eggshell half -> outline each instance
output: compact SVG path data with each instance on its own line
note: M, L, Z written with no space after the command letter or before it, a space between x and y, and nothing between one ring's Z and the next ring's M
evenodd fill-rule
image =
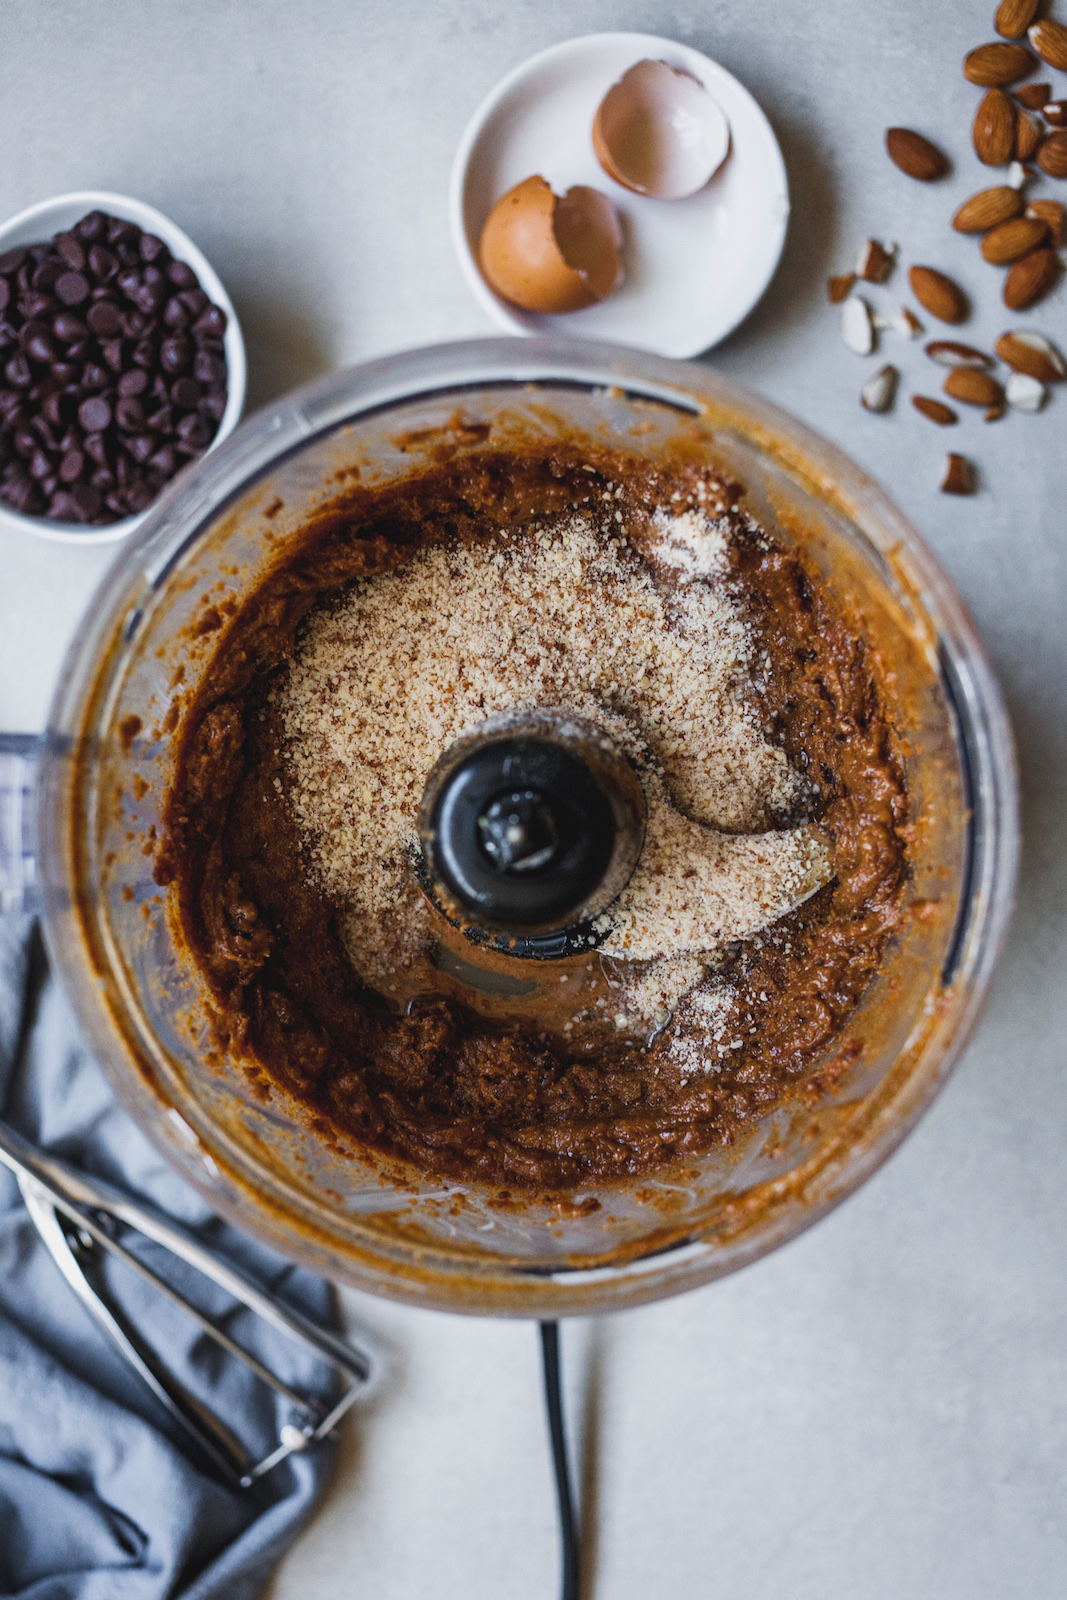
M621 251L622 237L618 219L608 198L593 188L577 185L558 198L544 178L536 174L515 186L496 202L483 227L479 247L479 265L489 285L503 298L528 311L557 314L580 310L606 298L622 281Z
M592 137L595 153L602 167L616 182L637 193L659 199L682 199L700 191L726 159L730 144L730 128L723 111L694 77L659 60L638 61L608 91L595 114Z

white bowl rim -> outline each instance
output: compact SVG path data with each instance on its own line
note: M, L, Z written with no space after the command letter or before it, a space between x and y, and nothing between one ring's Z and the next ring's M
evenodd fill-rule
M648 349L648 353L667 359L689 359L702 354L731 335L758 304L777 271L785 245L790 215L789 179L778 138L763 107L748 88L722 64L695 47L666 36L629 30L605 30L581 34L555 43L522 60L491 88L470 117L457 146L450 175L449 216L452 243L463 273L479 305L498 326L524 337L568 337L562 328L557 332L528 327L521 315L494 293L483 277L468 236L464 214L465 191L472 154L488 120L524 78L546 62L589 46L595 40L607 46L626 44L647 51L652 56L665 52L706 64L730 80L752 111L753 119L767 137L784 206L775 220L777 235L764 272L753 283L749 306L711 342L685 352ZM586 331L577 336L586 340L595 336ZM602 342L620 343L617 337Z
M224 336L228 373L227 406L207 453L234 431L243 410L247 383L247 360L243 335L231 299L214 268L195 243L178 224L150 204L116 192L89 190L71 192L41 200L0 224L0 254L24 244L41 242L39 238L19 238L32 224L48 224L41 238L50 237L65 225L52 226L47 219L76 208L81 216L92 210L101 210L130 221L157 235L196 272L202 288L227 314L227 328ZM100 528L23 515L0 500L0 528L29 533L52 542L83 545L116 543L138 530L151 509Z

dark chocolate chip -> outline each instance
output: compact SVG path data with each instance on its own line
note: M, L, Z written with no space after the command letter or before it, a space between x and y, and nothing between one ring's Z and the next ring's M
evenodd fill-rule
M157 447L158 441L152 433L142 433L131 436L126 442L126 449L135 462L140 465L147 461Z
M82 369L80 380L80 388L91 391L107 388L110 384L111 376L108 371L97 363L88 361Z
M121 338L112 339L101 343L101 351L108 366L116 373L121 373L125 365L124 344Z
M20 389L31 387L33 380L28 360L24 354L19 353L8 361L5 367L5 374L8 382L13 388Z
M64 305L73 306L81 304L88 299L90 292L90 285L86 276L79 272L64 272L55 281L55 294Z
M128 268L119 272L115 281L119 287L128 299L133 299L141 288L142 282L140 271L135 268Z
M23 248L14 248L0 255L0 276L8 277L16 274L26 261L28 252ZM195 283L195 274L191 281ZM178 281L172 277L172 281Z
M132 360L134 364L150 370L156 368L158 357L155 344L149 339L142 339L137 344L133 352Z
M225 332L227 324L226 314L221 307L210 305L202 313L194 325L195 331L214 337L221 337Z
M107 400L99 396L94 396L84 401L78 409L78 421L87 434L102 432L110 425L112 418L112 410Z
M55 337L66 345L86 337L88 332L86 324L72 312L65 311L57 314L54 318L52 324L52 331Z
M189 265L182 261L174 260L168 266L167 273L171 283L180 289L193 289L199 287L195 273ZM0 271L4 270L0 265Z
M100 508L100 496L99 491L89 484L79 483L71 490L71 495L82 518L87 519L96 515Z
M31 281L33 289L38 293L47 294L51 293L58 279L64 271L63 263L52 260L43 262L35 268Z
M84 450L99 467L109 467L111 463L111 456L108 443L101 433L91 433L84 439Z
M134 368L122 374L118 383L119 394L125 396L138 396L144 393L149 384L148 374L141 368Z
M0 312L4 311L8 305L11 297L11 288L7 279L0 277Z
M133 396L123 396L118 400L115 410L116 425L121 429L128 432L135 432L143 428L145 423L145 416L144 409L139 399Z
M193 379L188 377L180 377L171 385L170 397L174 404L182 410L191 411L198 407L202 394L201 386Z
M183 297L174 295L166 303L163 314L163 320L169 328L180 329L189 325L195 315L185 303Z
M180 373L188 367L192 354L192 347L188 339L182 335L176 335L163 341L160 350L160 364L168 373Z
M224 381L226 377L226 366L218 357L200 350L195 358L193 370L195 378L200 382L209 385Z
M77 450L70 450L61 460L59 468L59 475L62 482L67 483L75 483L83 475L86 465L86 459L83 453Z
M198 409L200 413L216 423L220 423L226 410L227 400L227 394L225 388L220 392L207 395L200 401Z
M40 481L45 479L53 473L53 464L49 455L44 449L38 448L34 453L30 461L30 472L32 477Z
M148 426L154 432L165 434L173 432L175 426L173 409L169 406L162 406L148 417Z
M173 447L169 445L165 445L150 458L148 465L166 480L173 476L179 464L178 457Z
M140 242L140 257L146 262L154 262L169 254L168 248L162 239L150 233L143 233Z
M105 246L100 244L94 244L89 252L89 267L98 279L106 282L117 272L119 265L118 257Z
M86 317L87 326L100 338L112 338L119 334L122 327L122 323L118 309L110 300L98 300L90 308Z
M87 243L93 244L105 238L107 229L107 219L104 213L96 210L89 213L76 224L73 230L80 239Z
M87 255L84 244L74 232L57 235L54 242L58 252L67 266L72 270L78 272L83 271L86 265Z
M107 237L108 243L113 245L120 242L135 241L139 238L140 231L137 225L125 219L111 217L107 218Z

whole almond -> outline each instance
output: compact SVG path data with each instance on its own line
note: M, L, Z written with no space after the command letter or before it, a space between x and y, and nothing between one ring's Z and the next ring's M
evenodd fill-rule
M995 42L980 46L970 51L964 58L963 67L964 76L971 82L982 87L1004 86L1010 84L1027 75L1036 64L1030 52L1023 46L1001 42Z
M1016 114L1016 126L1014 150L1014 157L1017 161L1026 162L1033 158L1045 136L1045 127L1036 115L1020 108Z
M1032 377L1043 383L1061 382L1067 374L1067 364L1058 350L1042 335L1033 332L1016 330L1007 332L998 339L995 347L999 358L1016 372Z
M1032 22L1038 8L1039 0L1001 0L995 16L995 29L1003 37L1011 39L1021 37Z
M1016 261L1009 271L1003 287L1003 301L1008 308L1016 311L1024 309L1042 297L1052 286L1058 277L1060 264L1058 256L1051 248L1042 247Z
M924 266L913 266L909 272L909 281L913 292L920 303L932 316L947 323L957 323L964 320L968 311L967 301L962 292L952 280L934 269Z
M981 254L986 261L994 265L1008 265L1035 249L1044 242L1048 234L1047 224L1039 218L1029 218L1024 216L1009 221L995 228L983 238L981 246Z
M1049 228L1051 246L1056 249L1062 248L1064 241L1064 222L1065 208L1061 202L1050 200L1033 200L1027 206L1025 215L1038 217L1046 222Z
M912 397L912 404L920 413L936 424L942 426L955 425L958 421L958 416L950 407L935 399L925 396L917 395Z
M1050 133L1038 151L1036 159L1038 167L1049 176L1057 178L1067 177L1067 129Z
M976 488L976 473L973 465L967 458L951 452L947 457L942 481L940 487L942 492L960 495L968 495L974 493Z
M1049 100L1041 109L1043 118L1048 125L1058 129L1067 127L1067 100L1062 99L1058 100Z
M1007 185L998 185L978 192L965 201L953 217L952 225L955 230L964 233L982 233L1021 214L1024 204L1021 192Z
M926 345L925 352L929 358L942 365L950 367L962 366L979 370L989 370L994 364L992 358L979 349L959 342L948 340L935 340Z
M961 366L949 372L943 383L944 392L953 398L967 404L979 406L990 406L1001 402L1003 398L1002 386L988 373Z
M1028 28L1028 36L1031 46L1041 59L1059 71L1067 71L1067 25L1044 18Z
M1047 83L1041 82L1032 84L1020 86L1013 91L1014 97L1019 104L1027 109L1039 111L1047 104L1051 97L1051 86Z
M935 180L945 175L950 165L943 153L927 139L913 130L897 127L886 130L885 140L887 151L892 161L907 175L917 180L926 182Z
M972 132L974 148L979 160L990 166L1006 165L1011 159L1014 151L1016 110L1010 99L999 88L990 88L982 99L975 117Z

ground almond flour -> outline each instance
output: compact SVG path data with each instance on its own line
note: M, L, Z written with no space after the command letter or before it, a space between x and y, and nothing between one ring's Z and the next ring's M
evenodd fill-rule
M806 784L762 729L752 634L728 581L728 520L689 510L655 513L652 559L638 553L617 521L606 526L579 512L517 528L482 543L418 548L403 567L362 580L310 616L275 704L282 719L290 797L312 876L343 909L344 942L354 966L372 986L404 954L431 939L433 916L414 883L416 822L426 776L448 745L487 717L512 710L551 706L598 723L628 752L641 774L649 809L645 848L630 883L606 915L603 951L620 972L617 1025L663 1021L728 950L797 905L829 878L828 850L816 829L783 825L805 808Z

